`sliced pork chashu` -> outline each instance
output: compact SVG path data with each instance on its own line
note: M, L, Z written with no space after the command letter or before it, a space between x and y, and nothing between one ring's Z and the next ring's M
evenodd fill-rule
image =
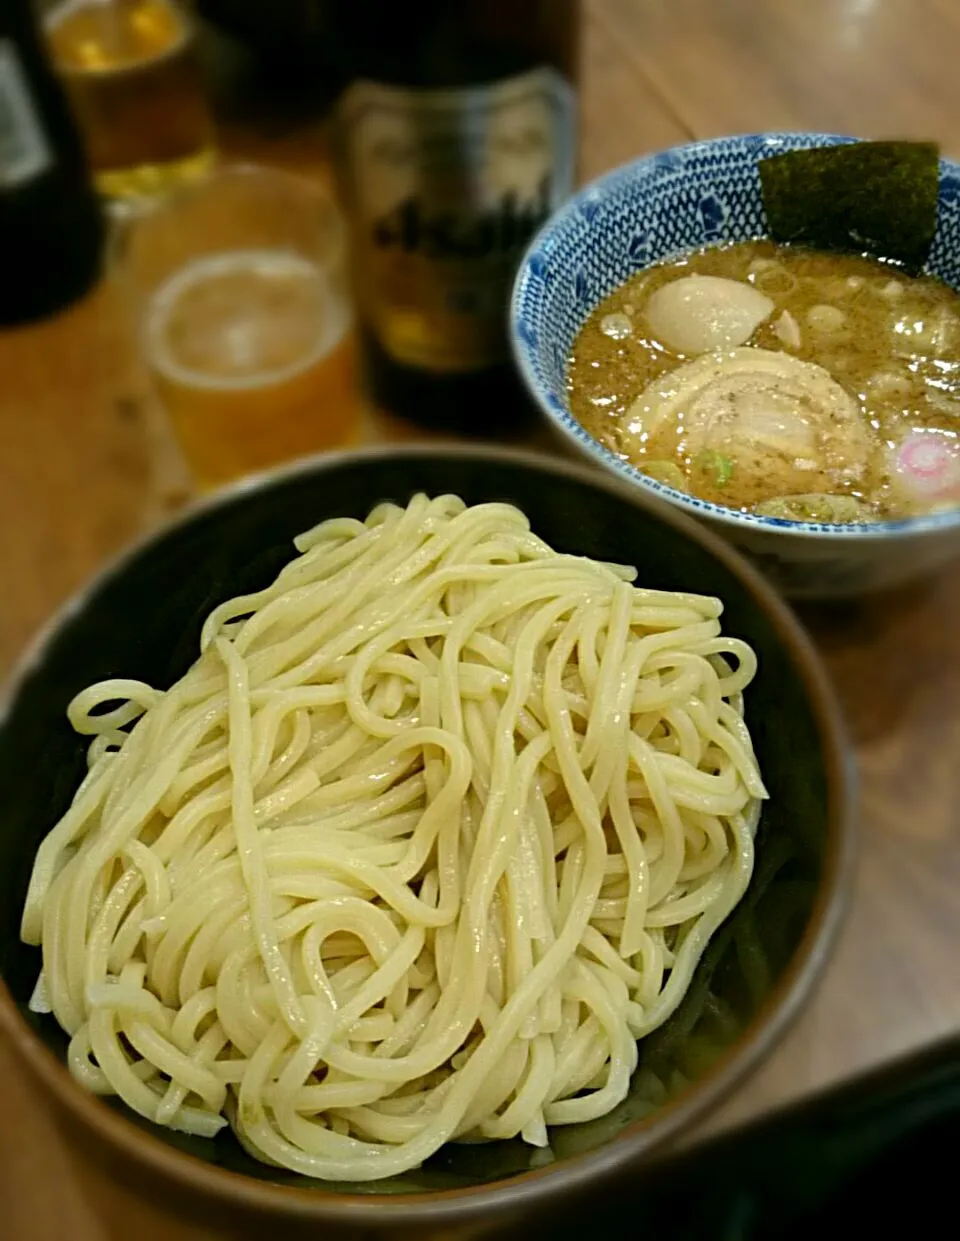
M645 460L673 460L687 468L704 468L695 490L716 502L736 507L747 506L779 496L802 493L843 491L863 476L871 451L870 439L855 402L824 368L780 352L747 347L708 354L680 366L648 386L628 409L622 449L642 470Z

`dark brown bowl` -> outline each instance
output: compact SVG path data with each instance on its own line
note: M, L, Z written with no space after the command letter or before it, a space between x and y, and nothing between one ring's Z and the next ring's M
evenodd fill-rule
M202 504L121 557L53 619L21 663L0 713L0 1026L88 1150L99 1154L128 1188L226 1229L268 1230L282 1219L285 1238L321 1225L351 1235L473 1233L505 1228L633 1169L728 1094L770 1049L810 992L836 929L852 853L852 769L832 691L810 643L787 607L734 551L689 519L621 482L582 467L511 450L414 446L328 455L249 481ZM537 532L560 550L638 565L642 585L715 594L725 601L724 630L752 643L761 668L747 700L747 715L770 796L760 823L756 871L743 903L714 939L677 1014L642 1045L641 1062L670 1084L669 1098L654 1110L635 1094L601 1121L553 1130L547 1155L519 1142L447 1146L417 1172L373 1186L328 1186L260 1165L246 1156L230 1133L205 1141L160 1129L76 1086L63 1065L66 1040L52 1018L32 1015L26 1007L39 967L39 951L21 944L17 927L37 843L67 807L84 767L84 746L67 725L64 708L79 688L110 675L136 677L164 687L182 674L195 656L201 620L221 600L265 585L290 556L292 536L329 515L363 516L380 499L404 501L418 491L459 493L469 502L507 499L525 510ZM735 1028L719 1029L704 996L720 995L736 1015ZM763 957L761 970L742 968L749 945Z

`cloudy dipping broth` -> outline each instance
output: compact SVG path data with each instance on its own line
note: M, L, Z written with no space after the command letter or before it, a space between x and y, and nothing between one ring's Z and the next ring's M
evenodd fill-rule
M960 505L960 295L933 277L913 278L879 259L753 241L697 251L639 272L594 308L576 339L567 370L568 397L573 415L605 447L658 481L723 506L793 520L856 522L895 519Z

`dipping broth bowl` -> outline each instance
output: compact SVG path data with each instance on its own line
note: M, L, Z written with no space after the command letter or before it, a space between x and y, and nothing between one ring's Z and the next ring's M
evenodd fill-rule
M527 388L561 436L595 465L619 477L637 491L688 512L747 554L782 592L795 597L822 598L855 595L889 588L937 569L960 552L960 508L919 517L855 525L797 522L741 512L702 500L655 481L599 443L571 414L566 389L565 367L578 332L595 306L637 271L701 246L759 239L767 234L758 167L758 161L787 150L854 142L855 138L817 133L766 133L705 140L647 156L610 172L584 188L551 217L532 242L520 266L513 291L510 325L515 359ZM960 289L960 164L941 159L938 225L925 271Z

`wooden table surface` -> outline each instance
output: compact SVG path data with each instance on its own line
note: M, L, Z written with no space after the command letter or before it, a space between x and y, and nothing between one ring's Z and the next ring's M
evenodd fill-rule
M861 778L862 844L850 913L818 994L769 1061L709 1123L714 1127L733 1123L960 1029L960 989L955 968L960 927L960 765L960 643L956 639L960 575L955 569L894 599L806 614L847 709L857 748ZM949 154L960 154L960 5L944 0L586 0L583 87L582 168L587 177L634 155L697 136L782 127L935 138ZM103 285L80 305L43 325L0 333L0 671L9 665L37 625L107 556L177 500L177 477L163 463L147 396L112 289ZM0 1048L0 1234L10 1241L101 1241L133 1235L191 1241L205 1233L149 1219L76 1164L31 1087L21 1082L6 1050ZM321 142L314 131L266 136L249 127L227 133L227 148L301 169L312 165Z

